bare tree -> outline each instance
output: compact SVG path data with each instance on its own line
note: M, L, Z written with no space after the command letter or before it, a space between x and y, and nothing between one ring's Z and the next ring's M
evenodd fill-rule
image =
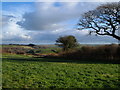
M89 11L83 14L78 24L78 28L79 30L84 29L90 29L90 34L92 33L96 33L98 35L107 35L111 36L116 39L119 40L120 40L120 36L119 35L118 30L120 30L120 2L113 2L115 3L110 3L104 4L96 8L95 10Z

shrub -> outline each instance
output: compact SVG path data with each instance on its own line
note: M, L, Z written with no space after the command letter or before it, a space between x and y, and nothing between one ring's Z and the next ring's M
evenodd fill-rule
M31 47L35 46L35 44L28 44L28 46L32 46Z
M110 60L115 61L119 61L120 59L120 55L119 57L120 53L120 46L116 45L103 45L99 46L83 46L83 47L79 49L74 51L74 50L68 52L64 52L60 54L60 56L68 59L83 60L97 60L104 61L102 60L108 61L112 61Z
M41 53L41 50L37 50L37 51L34 52L36 53Z
M26 52L30 54L35 54L35 51L34 50L30 50Z

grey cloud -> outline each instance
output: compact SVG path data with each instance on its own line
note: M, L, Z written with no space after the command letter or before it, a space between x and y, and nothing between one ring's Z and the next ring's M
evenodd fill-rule
M84 3L78 2L80 3L75 3L75 6L74 3L62 3L62 6L54 6L54 4L53 2L50 6L48 3L48 7L46 3L37 3L37 7L39 9L37 9L33 12L29 13L25 13L23 16L24 20L16 23L21 26L21 27L26 29L29 30L49 30L56 29L60 26L54 26L54 24L58 24L65 21L76 18L79 18L81 14L91 9L94 9L97 5L98 7L99 3Z
M2 17L14 18L16 18L12 15L3 15Z
M59 33L55 33L48 31L39 31L37 34L36 32L32 33L32 32L28 34L33 38L32 42L35 43L51 43L55 44L56 39L60 36L70 35L74 35L77 39L80 44L91 43L91 44L94 43L100 44L104 44L107 43L105 44L109 43L107 44L113 43L117 43L119 42L115 39L109 36L98 36L85 34L77 33L79 32L72 33L72 31L71 29L69 33L68 34L67 30Z
M10 15L2 15L2 25L3 27L7 25L8 24L11 19L12 21L12 18L16 18L14 16Z
M40 32L34 31L28 32L27 34L33 38L29 39L22 38L19 36L13 36L15 37L8 39L10 38L4 39L3 40L3 44L4 42L7 43L28 43L43 44L48 44L52 43L50 44L55 44L56 39L60 36L70 35L74 35L77 39L80 44L90 43L92 44L99 43L97 44L111 43L115 43L119 42L111 37L107 36L96 36L90 35L92 36L85 34L80 33L82 32L78 33L79 32L71 33L74 31L70 30L69 29L69 33L68 30L64 31L66 30L61 30L61 32L56 33L49 31L38 31Z

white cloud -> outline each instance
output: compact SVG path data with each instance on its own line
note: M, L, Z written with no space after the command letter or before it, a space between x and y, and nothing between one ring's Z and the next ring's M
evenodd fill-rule
M23 16L23 18L26 20L18 22L17 24L21 26L21 27L26 29L29 30L53 30L61 26L58 24L63 22L71 19L75 19L78 18L79 20L80 15L87 11L91 9L93 9L97 6L98 6L99 3L75 3L77 2L67 3L68 2L64 3L58 3L62 5L58 6L57 6L55 2L52 2L48 3L36 3L37 7L37 9L33 12L29 13L25 13Z
M24 34L20 35L22 38L26 39L30 39L32 38L28 35L22 35Z
M100 36L102 37L90 36L88 34L88 30L83 30L81 31L75 30L74 25L77 21L76 18L80 17L80 15L84 12L89 11L87 10L95 8L98 4L94 3L78 3L61 3L57 6L54 5L56 4L52 2L50 3L42 3L36 4L37 6L33 8L36 8L36 11L30 13L25 11L23 6L19 7L14 7L12 11L8 11L4 13L3 14L3 24L2 35L3 43L55 43L55 40L60 36L69 35L73 35L77 38L80 43L97 43L95 42L101 43L105 43L116 42L116 40L111 37L106 37ZM24 12L18 12L17 11L21 11L19 10L23 10ZM16 11L15 13L14 11L14 8L16 8ZM25 18L27 20L22 22L23 21ZM23 18L20 16L24 15ZM15 24L18 22L19 22L19 24ZM23 27L25 28L21 28L21 26ZM31 30L26 30L29 29Z
M16 24L17 20L18 19L12 16L8 16L10 15L6 16L8 15L4 16L3 17L3 21L2 25L3 23L2 34L2 38L3 40L10 39L18 38L21 39L19 38L24 39L30 39L30 36L26 35L27 34L26 31L20 28L19 25Z

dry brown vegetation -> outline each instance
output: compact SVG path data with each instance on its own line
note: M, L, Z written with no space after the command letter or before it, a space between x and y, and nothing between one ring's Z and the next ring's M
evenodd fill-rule
M2 53L6 53L17 54L26 54L29 49L30 51L30 48L18 47L2 47Z
M60 53L55 53L55 52L53 53L49 47L43 48L42 49L40 48L30 48L26 47L28 48L22 46L12 47L8 46L10 47L2 47L2 53L20 54L29 55L33 55L33 57L37 57L37 58L41 57L56 58L62 58L74 60L88 60L93 61L91 60L100 61L111 61L120 62L120 45L112 44L111 45L107 45L91 46L81 46L80 48L72 49L68 51L63 52L63 51L58 52ZM45 51L47 51L45 52L39 50L41 50L44 49ZM37 50L38 50L40 51L38 53ZM56 48L51 49L53 50ZM47 50L48 49L50 50ZM49 52L47 53L46 52L47 52Z
M112 45L108 45L94 46L84 46L77 50L74 50L66 52L60 54L60 56L68 59L72 59L83 60L105 60L106 61L107 60L112 61L110 60L120 61L120 45L110 44Z

